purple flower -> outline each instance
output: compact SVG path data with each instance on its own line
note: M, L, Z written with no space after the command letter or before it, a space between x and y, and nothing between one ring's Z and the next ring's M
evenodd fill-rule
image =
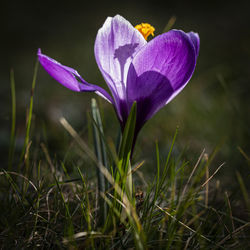
M43 54L38 49L38 55L40 63L51 76L60 83L71 90L81 92L90 91L94 92L113 104L122 128L123 129L127 120L128 115L133 102L137 102L136 136L144 124L148 120L160 109L172 100L186 85L190 79L194 71L199 50L200 43L198 34L192 32L186 33L180 30L172 30L166 33L162 34L147 42L141 33L122 17L117 14L114 18L108 17L103 25L99 30L96 38L94 50L97 64L109 88L111 95L105 90L99 86L88 83L80 76L76 70L63 65Z

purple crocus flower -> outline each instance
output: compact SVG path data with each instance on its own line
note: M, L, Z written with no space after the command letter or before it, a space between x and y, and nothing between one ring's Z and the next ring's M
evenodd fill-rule
M190 79L194 71L199 50L200 42L198 34L192 32L186 33L180 30L172 30L166 33L160 35L148 42L145 40L144 36L123 17L117 15L114 17L108 17L103 25L99 30L96 39L94 49L97 64L109 88L111 95L105 90L99 86L88 83L79 75L77 71L69 67L63 65L51 58L41 53L39 48L38 55L40 63L53 78L66 87L74 91L81 92L85 92L92 91L104 98L113 105L123 130L126 123L129 112L133 102L137 101L137 115L135 136L134 141L143 125L160 109L172 100L186 85Z

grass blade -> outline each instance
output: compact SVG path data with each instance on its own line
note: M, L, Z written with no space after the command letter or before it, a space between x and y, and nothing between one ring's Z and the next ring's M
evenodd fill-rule
M30 97L30 102L29 107L27 120L26 127L26 132L24 144L20 158L19 163L19 169L20 167L25 154L27 154L27 156L25 160L26 168L26 173L28 172L29 166L29 150L27 150L27 148L30 142L30 132L32 117L33 112L34 92L36 83L38 68L38 60L37 60L35 65L33 78L31 90Z
M127 120L123 133L122 137L121 146L119 152L119 157L120 159L124 159L128 157L126 156L131 153L131 149L133 144L134 134L136 122L136 103L135 101L133 105L131 108L130 113Z
M12 108L12 120L11 131L10 144L9 153L8 168L9 172L11 170L12 166L13 159L15 147L15 136L16 118L16 98L15 85L14 72L12 69L10 72L10 80L11 90Z
M103 139L103 128L100 113L95 99L91 99L91 105L93 120L94 120L93 125L93 130L94 144L96 156L99 162L102 163L107 169L108 165L107 160L105 143ZM99 204L100 218L99 222L104 224L107 217L107 205L105 201L100 195L100 193L105 193L107 188L107 184L104 176L101 171L97 168L98 185L99 197Z

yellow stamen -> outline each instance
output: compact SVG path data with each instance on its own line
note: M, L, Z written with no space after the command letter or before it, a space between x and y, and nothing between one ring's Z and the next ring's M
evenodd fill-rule
M135 28L142 34L145 39L146 41L149 35L155 36L154 35L155 28L149 24L147 23L142 23L135 26Z

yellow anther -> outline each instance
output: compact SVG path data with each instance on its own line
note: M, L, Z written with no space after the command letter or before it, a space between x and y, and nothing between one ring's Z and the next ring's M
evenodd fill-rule
M135 26L135 28L142 34L145 39L146 41L149 35L155 36L154 35L155 28L149 24L147 23L142 23Z

